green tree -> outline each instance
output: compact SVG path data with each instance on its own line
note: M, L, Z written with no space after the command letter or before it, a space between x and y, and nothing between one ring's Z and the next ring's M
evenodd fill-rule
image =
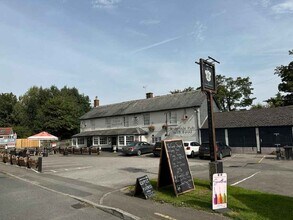
M65 87L60 90L60 93L47 101L44 105L42 109L43 117L43 127L54 134L63 139L70 138L74 134L79 133L79 117L81 116L90 110L90 101L88 96L80 95L75 87L71 89L66 87Z
M252 105L250 109L258 109L269 108L269 105L267 105L260 103L256 103L258 104Z
M267 100L264 101L267 102L269 107L277 107L284 106L284 101L283 97L280 92L278 92L275 97L273 97Z
M36 87L34 86L27 91L24 95L20 97L19 102L15 105L13 113L15 121L16 128L21 136L24 136L44 130L48 131L57 136L63 138L70 138L73 134L78 133L79 127L79 117L81 116L90 110L90 102L89 97L79 93L77 89L64 87L60 91L56 86L52 86L49 88Z
M293 105L293 61L286 66L281 65L281 66L276 67L275 72L275 74L279 76L281 78L281 82L278 86L279 93L280 92L284 93L283 97L282 95L283 101L283 105ZM293 55L293 50L291 50L290 52L289 50L289 55Z
M12 126L14 122L13 119L13 109L17 102L17 97L12 93L1 93L0 96L0 127L8 127Z
M194 91L195 90L194 87L188 87L182 90L176 89L172 91L169 92L172 94L181 93L185 92Z
M222 75L218 75L216 76L217 88L217 92L214 97L218 104L221 110L226 111L231 111L250 106L255 98L254 98L249 97L253 94L252 91L253 91L252 84L249 79L249 77L241 78L243 77L236 77L238 78L234 79L231 77L226 77Z

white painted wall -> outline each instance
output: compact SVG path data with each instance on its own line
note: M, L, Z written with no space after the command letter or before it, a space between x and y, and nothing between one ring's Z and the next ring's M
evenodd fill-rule
M150 112L150 124L154 126L155 130L151 133L148 128L151 125L144 125L144 119L143 114L136 114L124 116L117 116L113 117L82 120L80 126L80 132L110 129L125 128L124 123L124 117L128 117L129 127L136 127L141 128L149 133L148 135L142 138L143 141L152 142L152 136L157 137L161 137L162 140L166 138L179 138L185 140L192 140L199 141L198 135L199 137L198 126L202 120L198 120L198 116L205 119L205 112L199 112L200 110L198 108L198 112L193 108L188 108L182 109L168 111ZM177 116L177 123L170 124L169 117L169 112L171 112ZM167 116L167 120L168 128L167 133L163 126L166 122L166 114ZM110 126L107 126L106 121L110 122ZM137 121L137 126L135 122L135 121Z

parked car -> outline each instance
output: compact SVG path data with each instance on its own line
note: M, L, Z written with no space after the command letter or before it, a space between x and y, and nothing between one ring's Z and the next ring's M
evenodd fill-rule
M157 157L159 157L161 153L161 148L162 150L161 146L161 142L156 142L153 149L153 155Z
M194 141L183 141L184 147L185 152L187 156L194 157L197 155L198 155L200 144Z
M150 144L146 142L131 142L126 146L122 147L122 152L127 155L136 155L140 156L141 154L148 153L152 153L153 151L153 146Z
M232 151L230 147L223 143L219 142L217 142L216 145L217 154L217 158L221 160L223 157L230 156L232 155ZM202 159L205 157L210 157L210 146L209 142L204 142L206 143L202 143L199 149L199 158Z

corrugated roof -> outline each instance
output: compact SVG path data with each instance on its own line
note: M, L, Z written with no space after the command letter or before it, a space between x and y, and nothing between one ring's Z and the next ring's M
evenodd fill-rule
M102 130L88 131L82 132L73 136L74 137L81 137L96 136L100 136L125 135L145 135L149 133L140 128L122 128L120 129L112 129Z
M229 128L252 127L256 127L279 126L293 126L293 106L286 106L284 107L270 108L258 109L243 111L219 112L214 113L215 128ZM208 124L207 119L202 128L208 128Z
M6 128L2 127L0 129L0 135L9 135L13 134L13 131L11 127L4 127Z
M114 104L109 105L101 106L94 108L80 118L81 120L86 119L106 117L142 113L174 109L192 107L199 107L205 99L205 94L198 90L196 91L182 93L172 94L145 99L130 101Z

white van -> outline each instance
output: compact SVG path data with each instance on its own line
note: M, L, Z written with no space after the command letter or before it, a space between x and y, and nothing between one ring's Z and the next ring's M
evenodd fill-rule
M200 144L198 142L192 141L183 141L185 151L186 155L191 157L195 157L195 155L198 155L199 151Z

